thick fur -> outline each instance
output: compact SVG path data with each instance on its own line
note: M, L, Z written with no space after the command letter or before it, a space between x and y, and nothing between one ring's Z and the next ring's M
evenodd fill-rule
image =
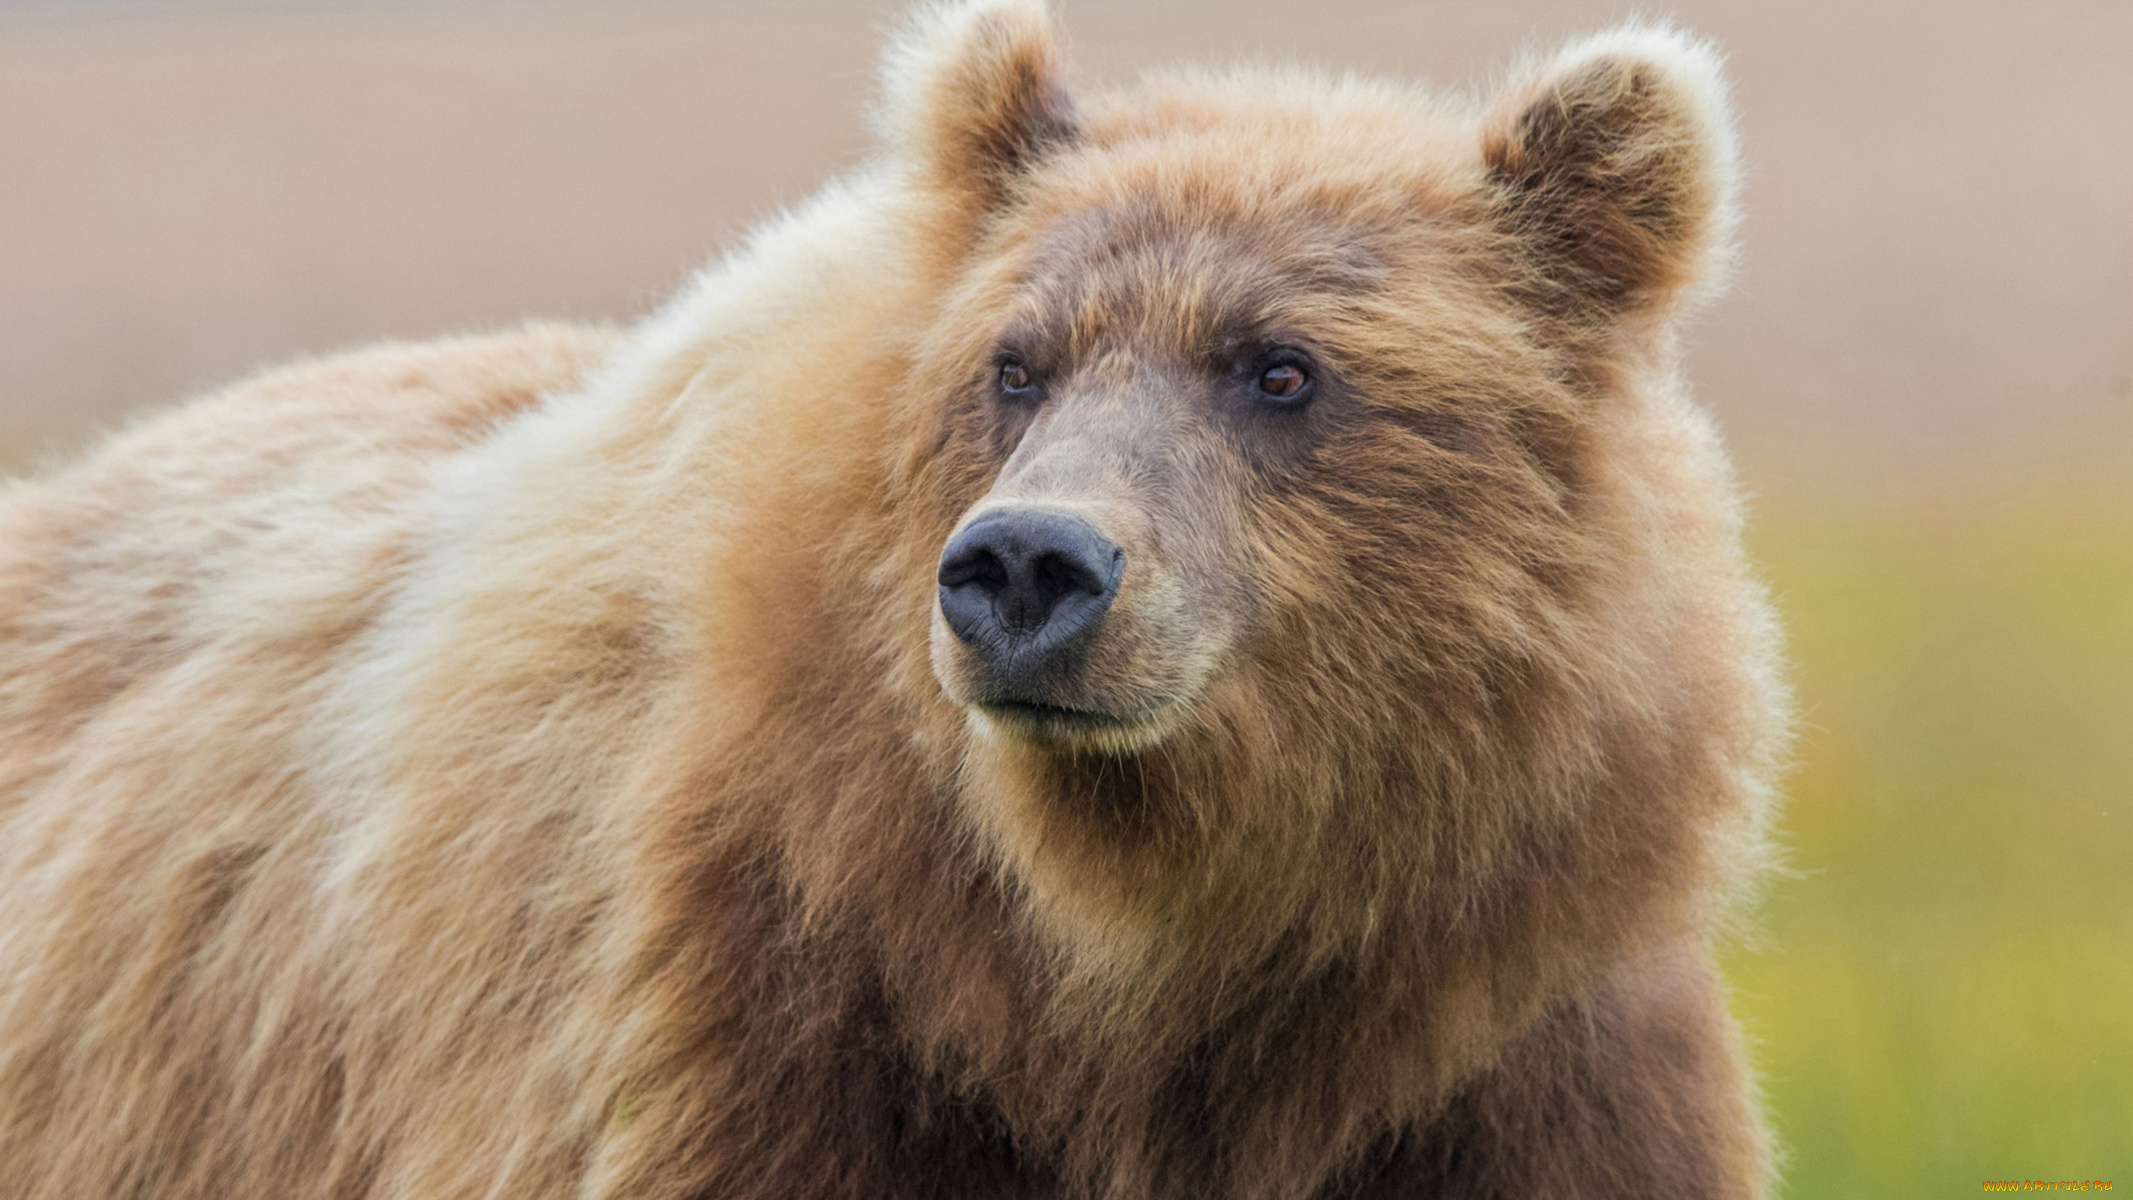
M1738 507L1712 427L1682 391L1673 330L1724 265L1734 185L1730 121L1711 52L1667 30L1618 30L1522 71L1486 105L1278 70L1156 77L1125 93L1070 97L1046 13L1013 0L924 14L892 54L879 160L777 223L628 334L540 327L487 339L392 347L280 371L133 428L72 469L0 496L0 1197L306 1198L1749 1197L1768 1166L1706 942L1755 865L1782 713L1770 619L1738 552ZM964 654L936 628L934 560L971 513L1034 496L1108 521L1135 564L1082 679L1122 721L1088 737L1013 726L971 698ZM1223 406L1222 378L1191 365L1262 326L1314 347L1324 389L1298 413ZM990 389L1008 329L1049 355L1057 392L1019 410Z

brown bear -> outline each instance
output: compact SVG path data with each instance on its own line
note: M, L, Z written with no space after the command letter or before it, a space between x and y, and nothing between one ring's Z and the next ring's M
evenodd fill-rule
M1756 862L1783 711L1770 617L1738 551L1739 508L1713 428L1683 389L1676 329L1727 258L1736 166L1716 57L1675 31L1633 26L1575 44L1477 102L1288 70L1163 74L1112 94L1070 93L1046 13L1030 0L984 0L923 15L891 55L876 158L752 240L633 331L533 327L503 337L381 349L280 371L132 428L79 465L0 497L0 1197L236 1200L1085 1198L1745 1197L1763 1189L1768 1161L1708 944Z

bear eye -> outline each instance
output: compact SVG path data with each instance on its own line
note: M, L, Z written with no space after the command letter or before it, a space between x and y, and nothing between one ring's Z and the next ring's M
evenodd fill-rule
M1285 354L1261 366L1254 384L1261 398L1287 406L1299 404L1308 396L1313 380L1311 374L1294 354Z
M999 385L1002 391L1011 395L1023 395L1032 391L1035 385L1031 373L1025 364L1016 359L1009 358L1002 361L999 370Z
M1293 397L1302 390L1309 379L1303 371L1292 365L1282 364L1268 369L1260 376L1259 387L1262 392L1272 397L1285 399Z

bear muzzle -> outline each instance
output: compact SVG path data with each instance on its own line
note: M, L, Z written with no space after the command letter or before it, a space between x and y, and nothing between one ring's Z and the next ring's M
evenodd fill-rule
M972 698L989 707L1073 711L1057 701L1063 685L1081 665L1124 579L1126 553L1081 516L1054 510L1020 507L990 511L949 539L938 567L939 605L948 628L972 652L981 667L983 694Z

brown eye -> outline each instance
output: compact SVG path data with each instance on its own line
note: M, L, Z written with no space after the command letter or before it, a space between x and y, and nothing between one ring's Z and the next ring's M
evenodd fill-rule
M1000 366L999 385L1004 392L1011 394L1023 394L1032 389L1033 382L1029 372L1025 365L1017 361L1009 360Z
M1287 400L1294 399L1302 392L1310 379L1302 369L1290 364L1277 364L1266 369L1259 377L1257 386L1263 394L1274 399Z

